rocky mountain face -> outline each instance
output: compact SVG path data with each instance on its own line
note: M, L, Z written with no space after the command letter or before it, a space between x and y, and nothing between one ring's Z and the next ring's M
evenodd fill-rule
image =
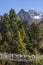
M24 20L28 21L31 25L32 22L38 23L43 20L43 13L42 12L38 12L34 9L30 9L27 13L25 10L21 9L19 13L17 14L19 19L23 22Z
M30 23L31 23L32 19L30 14L27 12L25 12L22 8L18 14L17 14L19 19L23 22L24 21L26 20L27 21Z

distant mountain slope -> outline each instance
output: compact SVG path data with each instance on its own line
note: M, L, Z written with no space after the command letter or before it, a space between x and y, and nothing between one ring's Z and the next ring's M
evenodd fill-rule
M27 12L24 11L26 10L21 9L19 13L17 14L19 19L23 22L25 20L26 20L31 24L33 22L38 23L43 20L43 13L39 12L38 13L35 9L31 9Z

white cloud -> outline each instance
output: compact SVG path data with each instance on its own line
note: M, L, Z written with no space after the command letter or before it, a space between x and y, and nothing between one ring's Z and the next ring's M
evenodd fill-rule
M40 19L42 17L38 16L35 16L32 18L36 19Z

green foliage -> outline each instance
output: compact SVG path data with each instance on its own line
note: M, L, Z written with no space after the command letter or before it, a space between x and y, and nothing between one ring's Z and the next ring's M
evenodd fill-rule
M17 62L5 61L0 60L0 65L43 65L43 60L41 61L32 61L24 62L26 61L22 62L24 61L20 62Z
M2 36L0 32L0 43L2 40Z
M35 24L35 23L33 23L30 25L27 21L21 22L21 21L19 21L19 19L18 19L17 15L16 15L15 10L13 9L10 10L9 14L6 13L3 16L1 16L1 20L0 20L0 52L9 52L9 53L17 53L18 54L20 53L20 54L25 54L26 55L26 54L35 54L36 56L37 54L41 54L40 50L39 49L42 49L40 48L40 43L41 45L43 44L43 43L41 44L41 40L42 40L42 34L40 30L39 24ZM42 48L43 48L43 47Z

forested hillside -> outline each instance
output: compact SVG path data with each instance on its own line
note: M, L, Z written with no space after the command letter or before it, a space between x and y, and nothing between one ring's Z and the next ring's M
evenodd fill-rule
M34 22L30 25L28 22L28 21L21 22L18 18L15 12L16 11L12 9L8 12L10 13L5 13L5 14L0 16L0 52L4 52L13 53L20 54L18 53L28 55L36 54L35 55L43 54L43 37L42 28L39 26L42 24L35 24ZM43 63L43 61L42 61L38 62L40 61L36 62L14 62L6 61L6 62L2 60L2 62L0 59L0 64L3 65L35 65L33 64L38 65L42 65Z
M39 24L35 24L34 21L31 25L26 21L23 22L19 21L19 20L14 10L12 9L8 12L10 13L6 13L2 16L0 16L0 52L6 52L11 53L15 53L20 54L18 53L22 54L26 54L24 55L29 54L30 55L31 54L35 54L35 55L39 54L43 54L43 43L41 43L42 39L43 39L42 32L40 29Z

